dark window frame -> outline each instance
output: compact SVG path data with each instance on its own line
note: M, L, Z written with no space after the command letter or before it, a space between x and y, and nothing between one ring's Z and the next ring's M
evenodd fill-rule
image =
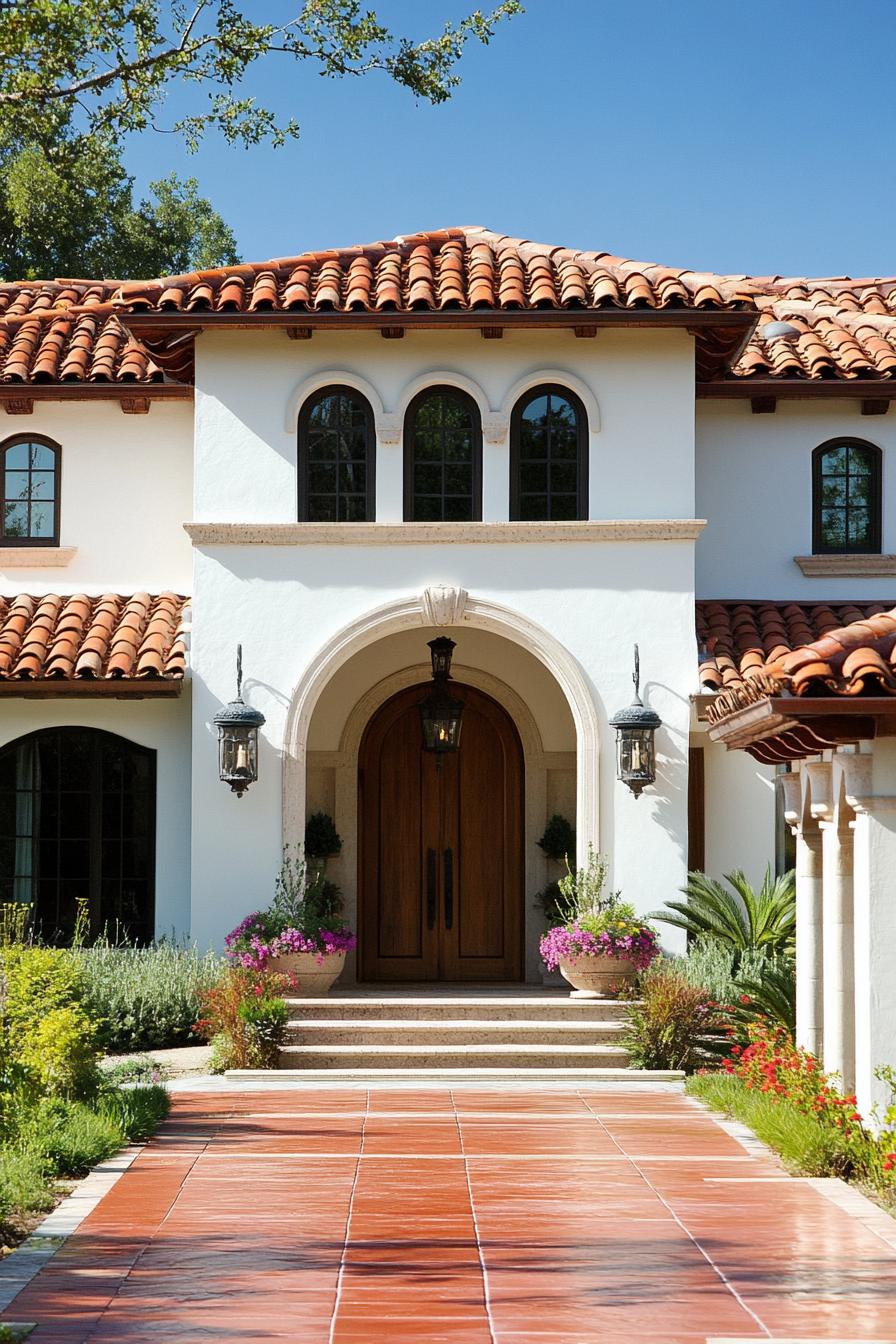
M297 517L300 522L309 522L309 481L308 434L310 418L316 406L330 396L344 396L354 401L363 409L366 425L365 465L366 469L365 512L365 522L375 522L376 507L376 468L377 444L373 409L365 395L350 385L332 384L319 389L307 397L303 403L299 414L297 430ZM339 495L337 474L337 510ZM335 520L340 524L350 520Z
M88 844L88 904L92 935L101 933L100 921L103 881L103 845L112 842L103 830L103 803L106 795L124 798L129 790L123 787L115 790L105 787L102 775L101 751L104 742L140 754L148 763L148 777L146 786L148 817L147 832L149 847L145 876L140 879L146 882L146 906L141 922L144 931L136 934L138 941L151 941L155 935L158 840L158 754L156 749L110 731L79 724L43 728L23 735L0 747L0 759L18 752L24 745L54 738L64 739L88 734L91 744L89 779L81 790L63 789L60 782L45 791L57 799L71 792L88 795L88 833L84 836L68 837L59 829L56 841L36 830L31 833L31 903L36 919L45 919L40 910L41 848L48 841L57 845L74 841ZM119 871L117 905L121 898L120 888L125 880ZM128 841L128 835L122 831L118 839L119 847ZM57 810L57 828L61 828L61 805ZM60 932L58 928L46 931L53 937Z
M510 521L520 521L521 427L523 414L530 403L538 397L548 395L560 397L571 405L576 415L577 447L576 520L585 522L589 516L589 432L587 414L581 398L575 393L561 384L550 383L538 385L527 390L516 402L511 413L510 434Z
M866 440L849 436L838 436L823 443L814 449L812 457L812 542L813 554L880 554L882 547L882 464L883 454L880 447ZM870 539L867 545L830 545L825 543L823 532L823 465L826 455L840 447L859 448L869 451L872 469L869 511L870 515ZM849 502L847 497L844 516L849 517Z
M60 543L61 499L61 467L62 447L57 441L38 433L24 433L11 436L0 442L0 484L3 488L0 494L0 548L37 547L58 547ZM23 444L37 444L49 448L54 456L54 499L53 532L51 537L24 537L7 535L5 529L5 510L6 500L6 457L8 449Z
M419 406L425 401L437 395L449 396L465 404L471 410L472 436L472 487L471 514L469 522L479 522L482 518L482 429L480 409L475 399L467 391L449 384L433 384L415 395L406 409L403 425L403 521L416 521L414 514L415 497L414 482L415 451L414 422ZM444 490L442 496L444 510Z

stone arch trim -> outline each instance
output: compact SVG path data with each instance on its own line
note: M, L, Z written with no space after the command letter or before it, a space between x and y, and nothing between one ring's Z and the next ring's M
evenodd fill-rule
M509 424L514 407L522 396L534 387L544 384L560 385L567 388L579 398L585 410L587 417L589 434L597 434L601 427L600 407L594 392L587 383L575 374L567 370L555 368L541 368L532 370L515 382L505 395L500 408L500 413Z
M599 809L599 711L589 681L577 660L553 635L521 613L490 600L467 596L460 623L497 634L523 647L545 665L562 691L571 711L576 732L577 839L579 855L583 859L590 844L600 848ZM284 738L283 783L283 835L303 834L306 791L306 742L312 715L321 693L336 671L357 653L382 638L401 631L428 624L429 604L426 593L405 597L363 613L331 637L307 666L291 698Z
M479 383L467 375L454 370L436 369L416 376L403 387L396 401L393 415L386 417L387 422L393 423L397 434L403 431L403 427L408 408L415 397L431 388L447 386L456 388L468 394L478 406L483 442L488 443L502 443L508 433L509 421L502 412L494 410L485 391Z
M294 433L297 427L299 414L302 407L309 397L323 388L332 385L340 385L352 388L366 398L372 409L376 427L386 412L381 396L375 387L365 377L346 369L323 368L307 376L293 388L286 401L285 428L288 433Z

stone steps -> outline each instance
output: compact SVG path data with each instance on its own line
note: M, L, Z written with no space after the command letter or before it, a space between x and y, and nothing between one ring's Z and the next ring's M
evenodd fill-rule
M544 1069L575 1069L599 1067L626 1068L628 1061L628 1053L620 1045L598 1044L577 1045L507 1043L471 1044L463 1039L451 1044L420 1043L404 1041L398 1044L316 1044L286 1045L281 1051L281 1068L397 1069L526 1067Z
M495 994L471 993L418 995L412 992L371 995L337 991L327 997L287 998L292 1022L302 1019L358 1021L364 1019L399 1021L453 1020L470 1019L477 1021L551 1022L570 1021L589 1023L624 1021L633 1001L572 999L567 992L548 991L528 994Z
M287 1046L401 1046L408 1045L457 1047L495 1045L515 1045L526 1046L547 1045L569 1047L616 1044L625 1031L625 1021L528 1020L472 1019L403 1019L295 1018L289 1022L287 1029Z
M575 1084L627 1080L648 1082L678 1080L680 1073L631 1070L623 1041L631 1001L570 998L568 991L514 986L387 987L338 989L325 998L287 998L290 1016L278 1071L234 1071L234 1076L311 1082L482 1082L539 1081Z

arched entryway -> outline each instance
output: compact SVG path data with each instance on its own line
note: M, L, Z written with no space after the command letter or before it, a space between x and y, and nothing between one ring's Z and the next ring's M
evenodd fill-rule
M452 681L451 691L465 702L460 751L440 757L423 750L419 704L431 686L426 683L399 692L378 709L366 729L359 754L359 946L361 979L373 981L519 981L523 973L522 939L524 886L523 821L524 778L522 745L512 720L503 707L481 690Z

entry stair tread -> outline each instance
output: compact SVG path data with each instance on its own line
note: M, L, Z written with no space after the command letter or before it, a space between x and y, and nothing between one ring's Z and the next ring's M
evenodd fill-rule
M417 1019L405 1020L370 1018L355 1019L345 1018L296 1018L288 1021L289 1029L319 1031L326 1030L343 1032L353 1030L370 1033L385 1030L397 1030L411 1033L438 1032L442 1031L452 1033L483 1031L509 1031L522 1033L545 1031L558 1033L592 1031L599 1033L618 1033L625 1030L627 1024L623 1021L602 1020L584 1021L569 1020L551 1021L500 1019Z
M629 1083L680 1082L685 1076L682 1071L637 1069L625 1067L578 1067L574 1068L517 1066L476 1066L454 1067L441 1066L408 1068L385 1067L379 1068L309 1068L297 1069L284 1067L274 1070L227 1070L227 1078L263 1081L274 1084L284 1081L297 1081L307 1083L329 1083L398 1082L411 1085L421 1082L481 1083L486 1082L555 1082L564 1084L625 1082Z

